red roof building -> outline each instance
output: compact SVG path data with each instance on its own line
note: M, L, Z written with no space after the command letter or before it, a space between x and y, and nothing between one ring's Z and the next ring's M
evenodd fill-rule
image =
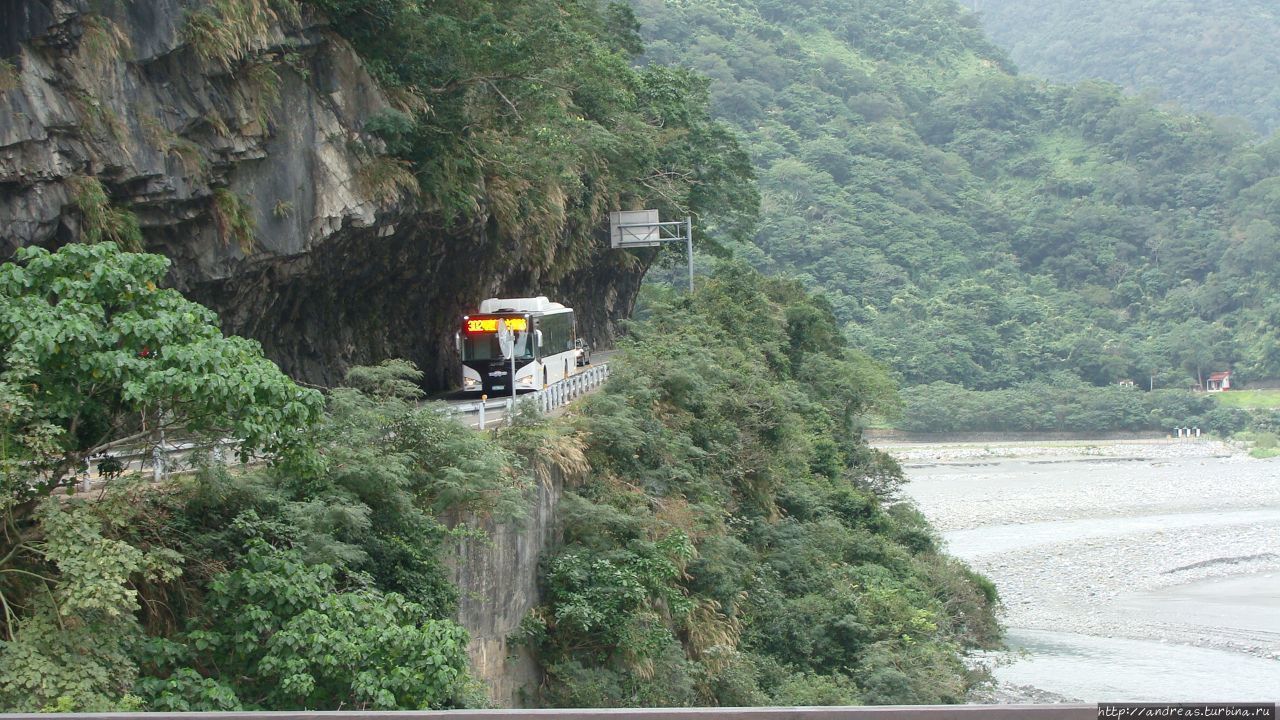
M1225 371L1212 373L1207 380L1205 386L1205 391L1214 392L1225 391L1231 389L1231 371Z

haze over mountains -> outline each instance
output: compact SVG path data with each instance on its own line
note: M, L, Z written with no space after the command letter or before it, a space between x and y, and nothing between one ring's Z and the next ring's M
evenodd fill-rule
M1280 325L1275 269L1280 256L1280 147L1231 122L1172 111L1097 81L1070 87L1016 74L1006 55L985 37L978 16L949 0L897 3L845 0L668 2L639 0L635 4L649 41L648 58L691 65L711 78L714 111L741 132L760 176L763 222L752 242L738 250L763 269L797 274L825 291L856 344L888 363L906 385L945 381L982 390L1030 382L1107 384L1135 378L1185 388L1207 369L1231 365L1244 377L1280 376L1280 346L1272 329Z
M1280 127L1280 89L1274 80L1280 70L1280 8L1264 0L1058 0L1054 2L1024 2L1020 0L968 0L967 5L976 8L993 40L1007 49L1022 72L1066 82L1097 78L1114 82L1134 91L1148 91L1190 110L1244 118L1259 132L1270 134Z

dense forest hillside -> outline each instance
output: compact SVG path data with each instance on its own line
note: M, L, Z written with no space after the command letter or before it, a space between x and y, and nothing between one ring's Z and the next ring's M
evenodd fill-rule
M966 0L965 5L976 9L993 39L1008 51L1021 70L1032 75L1072 82L1090 78L1111 81L1133 91L1150 92L1190 110L1244 118L1260 132L1268 135L1280 127L1280 91L1273 80L1280 71L1280 10L1268 0L1058 0L1054 2L1023 2L1019 0Z
M740 265L725 265L708 277L696 293L653 301L623 346L616 377L571 420L577 435L540 443L548 448L576 441L591 472L567 491L562 506L565 544L545 560L546 604L525 623L525 640L536 650L547 672L541 700L557 706L814 705L961 703L983 674L965 669L958 652L998 642L995 587L940 551L939 540L910 504L895 500L903 472L892 458L867 446L851 426L855 416L893 402L894 389L880 366L846 345L828 305L796 283L767 279ZM833 379L833 392L813 394L810 387Z
M944 381L976 389L1002 388L1029 382L1108 384L1131 379L1143 386L1186 388L1210 370L1234 366L1240 379L1280 375L1280 302L1276 296L1280 241L1280 142L1266 143L1228 123L1169 112L1100 82L1065 87L1017 76L1002 52L984 38L977 17L950 0L887 3L855 0L673 2L636 0L653 62L682 62L710 76L715 113L741 131L760 175L763 222L752 242L733 248L759 267L794 274L826 292L854 343L889 364L907 385Z

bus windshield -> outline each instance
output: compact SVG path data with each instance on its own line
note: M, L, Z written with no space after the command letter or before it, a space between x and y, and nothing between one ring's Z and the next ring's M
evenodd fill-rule
M504 357L496 334L487 334L469 335L463 335L462 359L466 361L500 359ZM533 351L528 332L516 332L515 337L515 355L518 360L533 360Z

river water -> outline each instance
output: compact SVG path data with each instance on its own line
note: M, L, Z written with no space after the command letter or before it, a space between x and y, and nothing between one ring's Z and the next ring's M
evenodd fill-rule
M1274 701L1280 698L1280 459L1263 461L1234 454L1218 443L1136 443L1040 447L933 446L885 448L902 459L910 481L906 490L942 533L950 551L995 581L1005 604L1009 643L1017 652L1001 655L994 671L1004 700L1052 696L1079 701Z

